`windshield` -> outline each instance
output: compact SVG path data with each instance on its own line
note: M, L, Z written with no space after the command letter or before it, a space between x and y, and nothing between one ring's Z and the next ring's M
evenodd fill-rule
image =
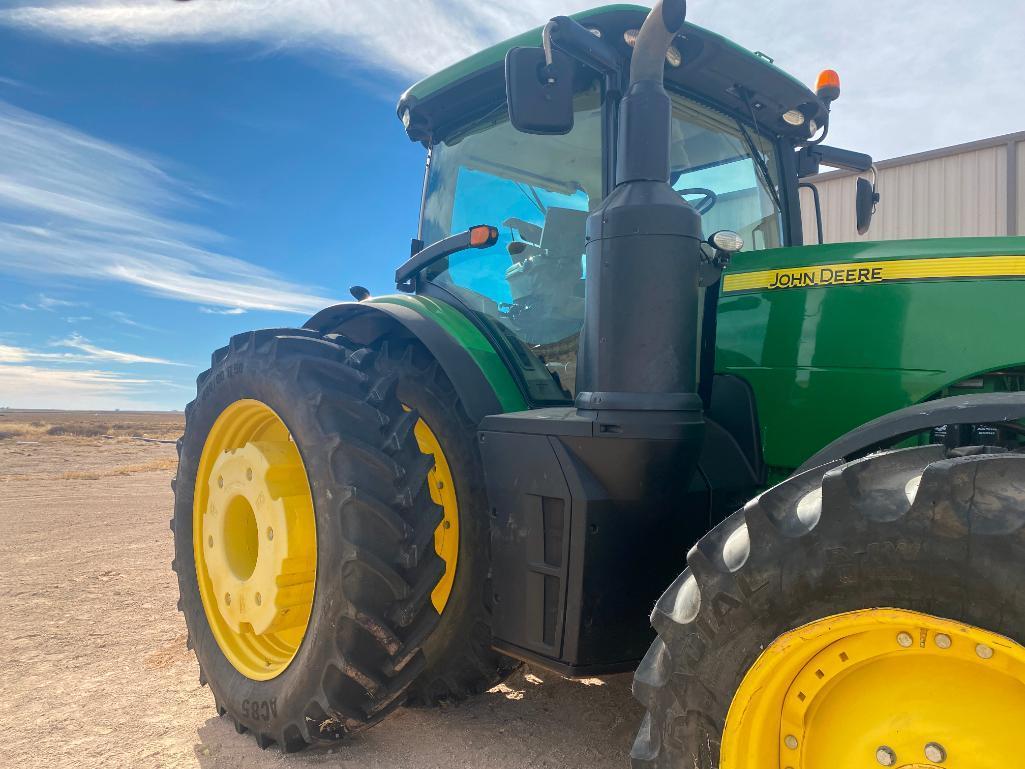
M737 232L743 237L746 251L776 248L782 245L782 219L778 198L779 168L774 145L759 134L747 129L736 120L699 105L678 95L674 95L670 164L672 185L702 213L702 225L706 235L725 229Z
M577 343L584 316L584 240L586 215L602 201L602 97L596 88L576 97L574 129L563 136L538 136L518 132L510 125L505 107L432 148L422 220L422 239L429 244L480 223L498 226L501 235L494 247L457 253L427 269L423 277L458 297L487 327L520 365L533 403L563 401L575 396ZM743 129L736 121L679 96L674 96L671 162L673 187L702 213L705 234L726 228L740 232L749 250L781 246L781 218L776 199L778 164L773 143Z
M601 94L595 89L576 97L574 127L566 136L539 136L520 133L511 126L504 106L493 115L455 137L433 145L422 222L422 239L429 244L479 223L497 225L501 237L490 249L460 252L431 268L426 277L455 295L503 340L517 358L534 364L524 371L533 401L561 401L572 397L575 375L576 341L583 318L583 249L585 215L602 200Z

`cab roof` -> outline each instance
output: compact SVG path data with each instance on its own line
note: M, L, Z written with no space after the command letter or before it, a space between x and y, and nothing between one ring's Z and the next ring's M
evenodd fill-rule
M717 34L687 22L677 41L684 61L680 67L666 66L666 87L692 95L728 111L749 117L749 110L741 91L746 90L760 126L776 133L802 139L807 137L804 129L791 126L782 120L782 113L795 108L822 124L827 108L809 88L776 66L763 54L751 52ZM539 27L484 50L413 85L400 98L397 111L411 139L425 143L444 139L448 132L501 104L505 99L504 62L507 52L514 47L540 45L542 28ZM632 51L622 38L625 31L641 27L649 9L635 5L609 5L575 14L571 17L585 26L597 30L628 59Z

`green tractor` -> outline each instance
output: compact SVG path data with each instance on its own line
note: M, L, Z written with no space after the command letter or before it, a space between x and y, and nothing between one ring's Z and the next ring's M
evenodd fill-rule
M823 165L869 172L872 158L822 144L840 82L827 71L814 93L766 60L684 20L684 0L660 0L654 10L618 5L561 18L432 76L404 93L397 109L409 136L428 149L420 229L390 297L353 287L355 301L324 309L299 328L252 331L216 351L189 407L175 488L175 564L190 641L220 713L260 743L290 751L335 741L379 721L403 703L428 705L483 692L525 662L572 677L636 670L634 693L647 710L631 751L635 768L1014 767L1022 760L1025 701L1025 339L1025 240L1014 238L805 245L798 188ZM867 229L877 195L864 180L857 189L858 224Z

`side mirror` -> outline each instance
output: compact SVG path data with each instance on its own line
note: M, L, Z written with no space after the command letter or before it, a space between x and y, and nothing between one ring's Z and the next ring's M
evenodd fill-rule
M551 135L567 134L574 126L573 100L573 86L574 64L568 55L557 50L552 51L552 63L548 65L543 48L518 47L510 49L505 60L506 90L511 123L519 131L532 134Z
M856 212L857 230L859 235L864 235L869 231L876 204L881 200L872 182L860 176L857 180L856 203Z

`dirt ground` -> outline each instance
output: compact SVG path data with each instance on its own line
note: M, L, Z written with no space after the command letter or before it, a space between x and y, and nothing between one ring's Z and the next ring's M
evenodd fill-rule
M284 756L275 750L261 751L250 737L237 735L228 721L216 717L209 689L198 685L198 667L185 646L185 622L176 610L177 586L169 566L173 548L168 522L172 500L169 482L175 467L173 439L181 431L182 415L166 414L23 412L0 410L0 732L0 767L201 767L207 769L314 766L377 769L491 769L623 769L641 712L629 695L630 675L575 682L542 671L523 670L497 689L458 706L432 710L404 709L379 726L333 750Z

